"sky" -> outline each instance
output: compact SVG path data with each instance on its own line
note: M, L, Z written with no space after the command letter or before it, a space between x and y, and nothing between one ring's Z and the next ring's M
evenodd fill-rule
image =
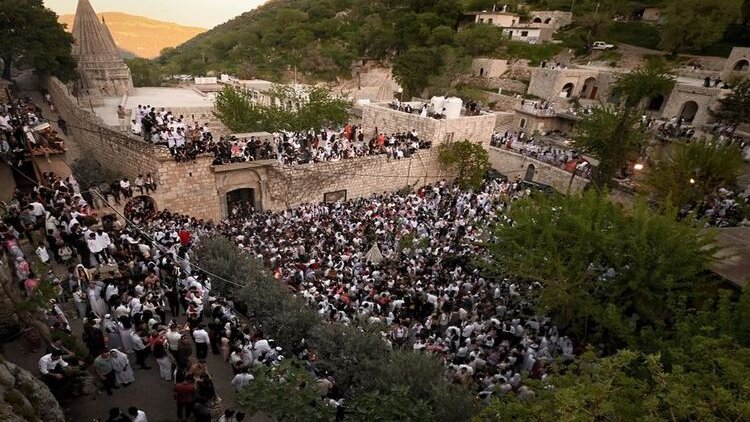
M230 19L240 14L253 9L264 2L264 0L89 0L97 13L106 12L120 12L147 17L158 20L172 22L184 25L201 27L209 29ZM74 14L79 0L44 0L45 5L59 14Z

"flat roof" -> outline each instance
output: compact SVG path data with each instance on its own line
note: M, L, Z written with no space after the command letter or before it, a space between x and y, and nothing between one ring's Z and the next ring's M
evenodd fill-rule
M164 108L168 110L171 108L186 108L213 107L215 99L213 95L205 95L191 89L160 87L140 87L134 89L127 97L124 104L125 109L136 109L138 105L149 105L156 108ZM122 97L105 97L102 106L94 107L94 111L108 126L117 126L119 122L116 114L117 108L122 102Z
M719 253L719 258L717 262L712 265L712 270L738 287L744 287L750 280L750 227L732 227L719 229L717 239L719 246L724 249Z

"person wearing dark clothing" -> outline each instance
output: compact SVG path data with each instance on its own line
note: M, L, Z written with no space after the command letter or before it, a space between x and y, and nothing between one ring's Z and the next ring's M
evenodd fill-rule
M193 410L193 403L195 391L195 386L193 377L189 375L185 378L181 379L182 375L178 375L177 382L174 388L174 398L177 404L177 416L179 420L183 420L183 414L185 418L190 418Z
M115 407L116 408L111 408L109 412L109 418L104 422L131 422L130 418L129 418L124 414L121 412L119 408Z

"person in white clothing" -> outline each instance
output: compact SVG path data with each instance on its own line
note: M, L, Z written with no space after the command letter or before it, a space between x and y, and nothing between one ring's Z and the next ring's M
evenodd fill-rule
M128 410L128 414L129 414L132 422L148 422L146 414L144 411L140 410L135 407L130 407Z
M241 390L253 380L254 380L254 376L246 371L248 370L244 370L235 375L231 382L232 386L238 392Z

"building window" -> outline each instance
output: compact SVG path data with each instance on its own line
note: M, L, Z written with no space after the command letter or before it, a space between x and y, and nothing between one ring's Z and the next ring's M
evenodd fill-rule
M479 18L479 23L484 23L484 18Z
M324 194L324 203L330 203L341 202L346 201L347 197L347 190L339 190L337 191L328 192Z
M509 31L509 36L512 37L513 35L513 31L511 31L513 30Z
M527 37L528 35L528 31L522 31L521 34L522 37Z
M493 23L493 19L491 17L489 20L488 18L488 23L491 24Z
M522 128L522 129L526 127L527 123L527 119L525 118L521 118L519 123L519 127Z

